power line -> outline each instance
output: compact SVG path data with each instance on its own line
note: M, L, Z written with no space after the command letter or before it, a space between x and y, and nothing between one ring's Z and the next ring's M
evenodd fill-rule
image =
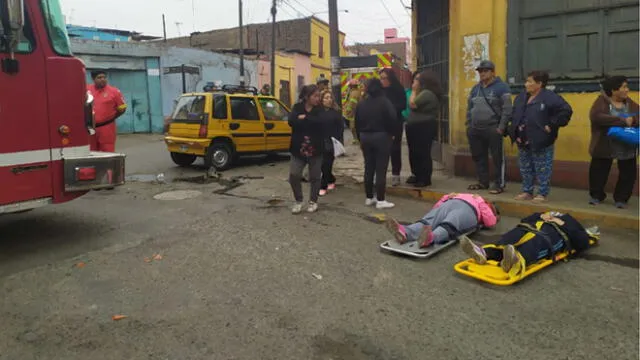
M304 5L298 0L291 0L294 1L296 3L302 8L307 11L311 14L313 15L316 12L312 11Z
M380 1L387 13L391 19L395 24L400 31L406 36L406 34L393 15L387 6L385 2L385 0L380 0Z
M294 11L299 16L305 17L305 14L300 11L293 6L286 0L282 0L282 4L286 5Z
M412 6L406 6L403 0L400 0L401 3L404 9L410 17L411 15L412 17L412 13L408 10L414 11L413 10Z

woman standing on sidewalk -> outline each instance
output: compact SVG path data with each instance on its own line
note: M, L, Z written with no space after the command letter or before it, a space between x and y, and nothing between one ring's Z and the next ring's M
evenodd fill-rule
M381 80L373 78L369 80L366 87L367 97L361 101L356 110L355 119L356 130L364 156L365 166L365 172L364 177L366 197L365 205L370 206L375 204L378 209L394 208L394 204L385 200L386 184L386 177L390 156L390 151L394 134L397 128L397 122L396 111L393 105L384 95ZM374 201L374 175L375 179L376 199Z
M292 209L293 214L299 214L302 210L303 197L302 188L302 174L305 166L309 166L310 200L307 208L307 212L316 212L318 207L317 203L321 182L321 171L324 142L322 119L320 117L320 92L317 85L307 85L302 88L299 96L299 100L293 107L289 117L288 122L292 130L290 147L291 159L289 180L296 202Z
M432 179L433 163L431 156L431 149L433 141L437 138L438 132L438 122L440 111L440 107L444 96L440 83L433 72L426 71L415 76L412 87L412 93L409 100L411 111L408 118L406 128L409 153L409 159L412 175L407 180L407 184L411 184L417 187L422 187L431 186Z
M608 130L612 127L638 127L638 119L639 105L628 97L629 90L627 78L623 76L614 76L602 81L603 94L598 97L592 106L590 113L591 127L591 140L589 150L592 157L589 170L590 204L595 205L599 204L607 198L604 189L608 179L613 160L617 160L618 177L614 192L614 200L616 208L625 208L630 197L631 197L637 176L636 161L638 150L637 146L623 143L607 136Z
M515 200L523 200L546 201L550 191L550 182L552 174L554 151L554 144L560 128L568 125L573 112L571 106L560 96L546 88L549 78L548 73L541 71L532 71L528 75L525 85L526 91L518 95L515 100L510 131L511 140L517 144L519 152L519 164L522 181L522 193L516 196ZM537 179L539 186L538 194L534 196L534 183Z
M331 90L326 90L321 94L322 104L322 109L320 113L321 122L323 127L324 141L324 149L322 165L322 174L321 187L319 195L323 196L327 194L327 191L334 190L336 179L333 173L333 166L335 158L334 153L333 138L343 143L344 125L344 120L334 100Z
M394 107L396 112L397 123L396 128L393 134L394 138L392 144L390 158L391 156L392 174L392 186L396 186L400 185L400 176L402 164L402 141L404 130L404 118L402 114L406 107L407 99L405 90L394 72L392 68L384 68L380 73L380 78L385 96L390 100Z

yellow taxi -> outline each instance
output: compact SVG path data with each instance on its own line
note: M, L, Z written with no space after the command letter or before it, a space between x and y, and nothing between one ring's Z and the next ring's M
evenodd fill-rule
M271 96L258 95L257 88L225 85L221 89L203 93L185 93L178 98L172 115L169 120L168 130L164 139L173 161L179 166L190 166L199 156L204 158L205 166L223 170L229 169L238 157L244 155L267 154L289 151L291 129L288 123L289 109L277 99Z

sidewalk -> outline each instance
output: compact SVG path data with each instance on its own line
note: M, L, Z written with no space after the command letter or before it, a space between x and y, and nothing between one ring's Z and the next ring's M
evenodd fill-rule
M631 197L628 209L616 209L610 199L598 206L592 206L588 204L588 194L586 190L578 190L552 187L548 202L538 203L530 201L517 201L513 199L520 191L520 183L510 182L507 186L505 193L498 195L492 195L485 191L475 191L480 195L496 203L503 216L523 217L535 212L554 211L569 213L587 226L596 225L603 227L614 227L635 230L639 230L639 224L638 197ZM410 175L406 144L403 144L402 185L397 187L388 186L388 194L398 196L409 196L431 202L435 202L444 195L453 192L469 192L466 187L475 180L449 176L441 164L434 163L433 186L426 188L415 188L404 184L405 179ZM351 144L351 137L345 133L345 137L347 156L337 159L334 167L336 176L361 184L363 180L363 159L359 147ZM387 183L391 185L390 178Z

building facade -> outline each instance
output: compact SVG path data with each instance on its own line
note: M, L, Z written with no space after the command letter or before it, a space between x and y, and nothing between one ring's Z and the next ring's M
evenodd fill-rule
M125 98L128 105L128 111L117 120L117 127L118 133L158 133L163 131L163 125L162 100L160 59L162 55L161 49L132 42L112 42L72 39L71 44L74 55L83 61L87 70L86 80L88 84L93 82L90 75L92 70L103 70L107 72L109 83L119 88Z
M73 25L68 24L66 27L70 38L99 41L109 41L120 42L137 41L158 39L158 37L148 36L143 35L137 32L123 30L93 27Z
M397 37L397 29L393 28L384 30L384 43L359 43L347 47L350 56L364 56L390 52L394 54L399 59L401 67L402 66L412 67L412 62L410 40L408 37Z
M276 49L290 52L294 51L303 54L310 53L311 77L316 80L321 74L330 79L331 66L329 24L315 17L303 18L276 22ZM239 49L239 28L231 28L192 33L191 36L168 39L169 44L182 47L190 47L208 50ZM246 25L244 29L244 43L245 49L250 49L254 52L264 54L268 57L271 52L271 45L272 23L267 23ZM340 31L340 56L346 56L346 51L344 46L345 34ZM283 89L279 79L274 89L277 96ZM276 58L276 72L283 71L279 69L278 58ZM285 63L289 59L282 59Z
M552 184L559 186L587 189L590 131L589 108L600 92L599 81L607 75L627 75L630 79L631 97L638 101L639 46L638 35L638 0L537 1L517 0L497 0L480 4L474 0L413 0L414 59L419 70L430 69L439 74L448 94L446 102L443 107L439 138L439 158L457 176L474 176L474 168L468 149L465 124L467 99L470 89L478 80L474 67L483 59L491 59L496 65L497 74L511 86L514 96L522 90L526 74L532 70L546 70L551 74L550 86L571 104L574 112L570 125L561 129L556 145ZM505 146L508 157L508 179L520 181L516 158L517 149L506 139Z

